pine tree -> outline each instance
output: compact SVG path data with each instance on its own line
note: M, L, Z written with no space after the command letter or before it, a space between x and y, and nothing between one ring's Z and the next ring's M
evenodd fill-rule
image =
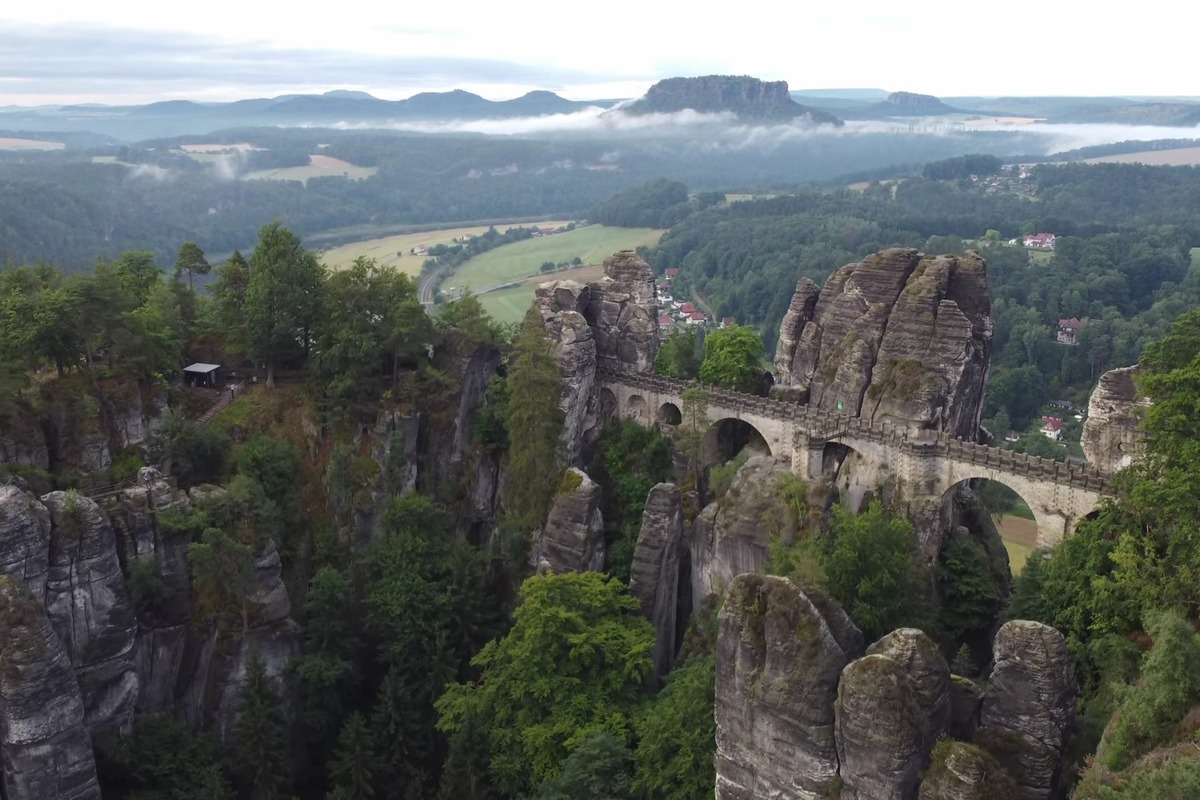
M372 735L362 714L355 712L349 716L343 726L330 768L330 776L339 800L366 800L374 797L373 779L377 770L373 748Z
M175 275L179 277L185 270L188 274L189 282L189 290L194 291L193 280L194 274L207 274L211 268L201 248L196 243L188 241L182 244L178 252Z
M450 737L449 746L437 796L438 800L491 800L497 796L488 775L489 747L486 732L472 712L465 716L462 728Z
M243 795L251 800L279 800L285 796L287 780L287 762L281 702L258 650L251 648L246 670L246 679L239 693L238 712L234 730L234 760L236 773Z
M286 357L293 356L298 342L306 358L311 345L323 300L322 284L324 273L315 255L304 248L299 237L277 222L262 227L259 241L249 260L249 273L245 306L251 355L265 363L267 368L267 386L274 386L274 370Z
M379 785L384 788L383 797L387 800L414 800L425 796L424 789L428 776L423 768L432 750L431 734L432 722L430 718L432 711L427 698L416 696L400 668L392 668L384 679L371 720L371 728L374 737L379 768Z
M542 523L553 494L559 469L559 440L562 433L564 417L559 401L561 383L551 345L535 316L527 316L518 335L508 373L509 398L506 423L510 441L509 488L507 495L511 514L515 521L530 531Z

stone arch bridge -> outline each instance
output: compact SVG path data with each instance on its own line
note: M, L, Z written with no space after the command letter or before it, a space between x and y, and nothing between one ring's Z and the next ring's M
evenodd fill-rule
M1096 509L1106 490L1107 477L1091 467L1070 464L964 441L943 433L887 424L875 425L867 420L801 405L648 374L624 373L600 369L596 378L602 409L649 425L658 422L668 425L679 423L685 389L704 388L707 401L707 419L712 426L729 419L741 420L756 429L774 457L790 460L793 473L812 479L821 479L828 445L842 444L873 464L881 475L895 478L903 496L910 500L944 497L949 490L965 480L980 478L1001 482L1019 494L1032 509L1038 527L1038 546L1052 546L1070 533L1077 522Z

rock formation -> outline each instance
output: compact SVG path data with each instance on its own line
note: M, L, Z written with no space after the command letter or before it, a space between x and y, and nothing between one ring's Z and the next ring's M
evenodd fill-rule
M561 438L568 465L578 461L585 432L594 425L595 403L593 396L597 359L597 347L594 333L583 313L588 307L592 290L587 286L574 281L555 281L542 284L536 289L534 306L553 345L561 382L560 403L564 413L564 424Z
M633 553L629 586L630 593L640 601L642 613L652 622L656 633L654 656L655 673L661 679L670 671L674 659L680 572L680 556L683 522L680 490L675 484L659 483L651 490L646 501L638 539Z
M555 572L578 571L601 571L604 566L606 554L602 515L600 509L601 487L582 471L575 468L568 468L555 496L545 525L541 532L536 534L531 556L532 563L540 572L549 569Z
M945 730L949 719L949 670L936 644L918 629L899 629L870 646L866 655L844 668L838 690L836 712L836 740L844 800L907 800L915 795L921 770L926 766L932 745Z
M155 603L137 609L138 625L134 662L139 684L137 711L167 711L171 709L187 634L190 602L189 587L189 569L187 561L188 532L167 528L160 520L166 515L191 512L191 501L187 494L172 487L155 468L143 468L139 472L137 485L123 491L112 516L120 555L128 575L137 570L152 571L163 588Z
M789 542L795 536L796 522L779 490L780 483L791 476L789 465L768 456L753 456L740 468L723 498L708 505L695 520L689 543L693 608L699 608L708 594L719 593L740 574L761 571L766 564L771 536L776 535Z
M605 276L599 280L586 285L570 280L552 281L541 284L535 291L534 310L553 345L562 384L560 402L564 412L564 425L561 439L567 465L578 464L584 447L594 441L603 416L594 390L598 365L616 371L652 373L659 346L655 282L650 267L632 251L619 251L604 262Z
M137 627L124 576L117 557L116 539L108 516L92 499L59 490L41 498L50 513L52 525L49 568L46 590L46 613L75 668L84 701L86 722L90 729L126 729L131 725L138 692L133 650Z
M844 125L841 120L827 112L801 105L791 98L786 81L764 81L748 76L710 75L699 77L678 77L661 80L653 85L642 98L622 107L621 111L628 114L672 113L687 110L709 113L734 113L740 120L761 121L787 121L803 117L813 124Z
M990 754L975 745L960 741L949 740L935 748L930 765L920 787L918 800L1016 800L1017 796L1012 778L1004 771Z
M984 261L977 255L928 257L912 249L892 248L836 270L818 293L810 282L801 279L781 327L776 359L778 382L800 400L821 409L862 416L878 424L887 421L912 428L943 430L961 438L976 439L984 382L990 356L992 330Z
M584 313L594 330L598 366L622 372L648 373L653 371L659 347L658 311L654 276L649 265L630 249L616 252L604 262L604 277L590 284L590 300Z
M1103 374L1089 400L1088 415L1083 427L1081 442L1086 457L1091 465L1103 472L1112 473L1129 466L1137 456L1144 436L1139 427L1143 413L1150 403L1147 399L1138 397L1135 381L1139 369L1135 366L1111 370Z
M19 484L0 485L0 574L23 582L40 602L44 602L46 578L49 566L50 516L48 510Z
M1047 800L1057 789L1061 760L1067 733L1074 719L1076 686L1070 667L1065 639L1060 632L1044 624L1028 621L1010 621L1000 628L994 640L994 668L990 676L982 708L978 742L989 750L1016 781L1019 800Z
M42 603L15 579L0 576L0 615L4 628L0 649L4 669L0 669L0 764L2 768L3 796L8 800L96 800L100 798L90 736L84 722L84 706L79 685L66 652L43 611Z
M792 800L826 797L835 784L838 766L834 735L834 705L839 677L845 665L862 651L862 636L835 603L817 603L787 579L746 573L733 581L719 617L716 671L716 800L755 800L768 797Z

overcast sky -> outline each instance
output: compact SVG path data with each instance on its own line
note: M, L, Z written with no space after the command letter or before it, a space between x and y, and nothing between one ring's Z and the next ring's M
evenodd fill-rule
M1076 0L1015 0L988 4L957 0L862 0L815 3L751 0L715 4L633 0L570 3L342 0L318 5L247 0L206 0L202 3L56 0L4 3L0 10L0 106L72 102L144 102L167 99L227 100L284 93L358 89L396 100L420 91L462 88L499 100L533 89L550 89L575 100L639 96L657 78L730 72L789 82L791 88L868 87L941 95L1200 95L1194 45L1198 8L1176 0L1146 0L1108 12L1095 3Z

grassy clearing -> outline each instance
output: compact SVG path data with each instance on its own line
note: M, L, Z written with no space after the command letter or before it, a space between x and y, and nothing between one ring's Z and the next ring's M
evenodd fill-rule
M412 248L421 245L429 247L439 244L451 244L456 239L466 236L475 236L487 232L489 225L475 225L391 236L354 242L329 249L322 254L321 259L328 268L335 270L347 267L359 256L375 258L380 265L392 266L411 275L416 276L427 256L410 255ZM566 225L567 221L542 221L538 222L515 223L495 226L501 232L510 227L533 226L558 227Z
M479 299L484 308L493 318L502 323L517 322L522 320L534 298L536 287L543 282L555 280L574 280L584 283L596 280L603 275L603 267L592 265L528 278L517 285L479 295Z
M1015 577L1019 575L1028 559L1034 548L1015 542L1006 539L1004 543L1008 553L1010 565L1010 573Z
M1049 264L1053 259L1054 253L1050 250L1029 249L1026 251L1030 253L1035 263L1040 266Z
M559 263L579 257L584 264L598 264L619 250L657 243L663 231L641 228L635 229L591 225L568 232L504 245L467 261L444 281L443 288L464 287L479 291L501 284L539 275L541 263L548 261Z
M8 137L0 137L0 150L60 150L65 148L65 144L60 142L22 138Z
M311 155L309 165L254 171L243 176L243 180L297 180L306 183L308 179L317 177L340 176L352 179L364 179L377 173L378 167L359 167L343 160L321 155Z

